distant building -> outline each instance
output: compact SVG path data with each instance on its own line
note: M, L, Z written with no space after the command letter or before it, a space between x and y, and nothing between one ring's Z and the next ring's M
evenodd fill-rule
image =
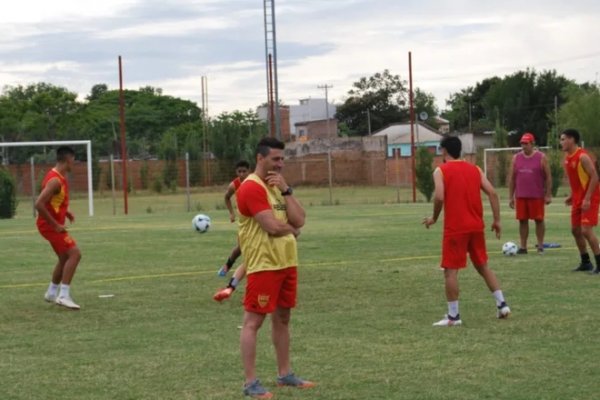
M372 136L383 136L387 137L387 157L393 157L397 156L402 157L408 157L412 155L411 146L411 123L396 123L388 126L374 133ZM439 145L443 137L437 130L422 122L417 122L414 127L414 140L415 146L425 146L434 154L440 154Z
M337 136L337 119L335 122L335 130L333 127L333 118L337 111L336 105L330 103L327 108L325 99L318 99L308 98L299 100L299 105L280 106L281 126L282 138L287 141L299 139L300 135L297 129L303 129L307 132L306 123L322 121L327 121L327 110L328 112L333 136ZM257 108L258 118L264 121L268 120L268 108L266 106ZM287 118L283 118L285 113L287 113ZM311 131L317 128L313 126Z
M447 120L439 116L432 117L438 126L438 130L441 134L445 135L450 133L450 124L449 120Z
M476 154L479 148L480 149L490 148L494 147L494 131L486 131L482 133L460 133L456 132L451 135L456 136L461 140L463 154Z
M295 139L301 141L316 139L334 138L337 137L338 120L334 118L330 118L329 120L323 119L323 120L299 122L295 124L295 129L296 133Z

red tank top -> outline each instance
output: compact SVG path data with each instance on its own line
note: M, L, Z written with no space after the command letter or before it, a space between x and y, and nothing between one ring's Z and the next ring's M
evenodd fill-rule
M231 183L234 187L236 191L238 190L242 182L241 181L239 177L236 177Z
M580 205L584 198L588 188L590 177L583 167L580 160L583 154L589 154L584 150L580 148L574 153L566 156L564 164L569 180L571 189L572 203L576 206ZM600 201L600 190L597 185L592 194L591 201L596 202Z
M532 155L526 156L523 152L517 153L514 160L513 171L515 182L515 196L518 198L544 198L545 192L545 174L542 165L542 153L536 150Z
M58 178L60 185L60 191L51 197L50 201L45 204L45 207L53 218L61 225L64 225L69 203L69 189L67 180L59 172L52 168L45 176L42 182L42 191L51 179ZM41 229L52 229L49 223L42 216L38 214L36 224Z
M439 167L443 175L444 189L444 234L453 234L484 231L483 213L483 209L480 190L481 186L481 172L478 167L463 160L455 160L444 163Z

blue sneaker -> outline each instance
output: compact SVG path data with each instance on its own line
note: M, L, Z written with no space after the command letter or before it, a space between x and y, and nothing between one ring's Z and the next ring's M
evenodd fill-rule
M313 382L302 379L298 377L293 373L289 373L289 374L282 377L277 377L277 385L281 387L282 386L287 386L299 388L311 388L317 385Z
M244 385L243 394L252 398L261 399L268 399L272 398L273 394L263 387L259 380L255 378L255 380L249 383Z

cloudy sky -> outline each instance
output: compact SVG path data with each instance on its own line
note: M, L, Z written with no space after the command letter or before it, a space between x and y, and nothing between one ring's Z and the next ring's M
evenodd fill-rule
M412 51L414 85L434 94L441 109L450 94L493 75L503 76L530 66L539 70L552 69L579 82L596 81L600 70L600 2L596 0L506 0L501 2L481 0L276 0L280 98L287 104L295 104L300 98L325 96L319 85L333 85L329 92L329 98L342 103L353 81L386 69L408 79L408 52ZM166 94L201 102L201 75L208 78L210 114L253 108L266 100L266 85L263 18L263 0L20 0L3 5L0 15L0 87L43 81L66 87L84 97L95 83L106 83L111 88L118 88L117 56L123 55L125 88L135 89L148 85L162 88Z

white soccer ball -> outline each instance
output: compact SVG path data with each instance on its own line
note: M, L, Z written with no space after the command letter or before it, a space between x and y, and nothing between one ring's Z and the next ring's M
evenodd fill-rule
M192 226L195 231L199 233L204 233L208 231L210 227L211 223L211 218L206 215L202 214L198 214L193 218L192 222Z
M513 242L508 242L504 243L502 247L502 253L506 256L512 256L516 255L518 250L518 246Z

